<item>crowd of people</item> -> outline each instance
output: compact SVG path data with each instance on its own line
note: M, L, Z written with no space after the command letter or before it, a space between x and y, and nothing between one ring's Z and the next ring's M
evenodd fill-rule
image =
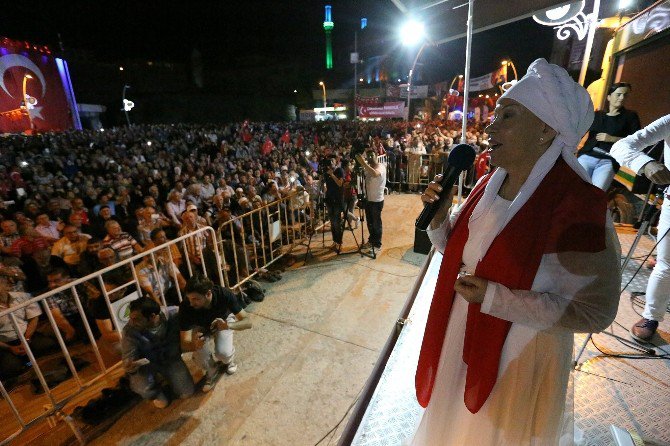
M334 172L341 172L342 199L354 196L345 185L353 179L355 147L363 147L387 157L388 185L398 189L417 188L419 180L439 172L459 132L460 122L416 122L409 128L403 123L386 122L366 123L241 123L215 126L177 125L135 126L94 131L72 131L31 136L11 135L0 138L0 309L7 308L164 243L207 226L219 229L222 239L238 239L246 233L238 216L291 196L290 207L310 219L321 192L320 184ZM149 257L104 273L105 291L95 282L86 282L80 297L95 336L118 345L122 337L115 331L103 296L107 290L111 301L124 297L124 291L113 291L133 279L132 267L145 297L157 304L179 304L178 294L188 295L188 281L193 278L184 264L198 265L204 260L209 272L214 265L212 240L205 236L185 244L183 249L175 247L155 252L156 264ZM89 341L75 300L65 291L47 298L48 308L66 342ZM8 316L0 320L0 376L4 383L19 376L28 367L25 352ZM35 331L42 312L38 305L30 305L17 315L20 329L37 356L58 347L54 338ZM377 215L366 248L381 248L381 196L368 205ZM485 136L480 126L472 125L467 135L468 142L485 148ZM229 262L242 278L250 273L249 265ZM145 316L154 308L146 302L138 307ZM328 173L321 167L327 158L333 167ZM233 257L224 242L223 256ZM433 154L428 160L416 161L423 154Z

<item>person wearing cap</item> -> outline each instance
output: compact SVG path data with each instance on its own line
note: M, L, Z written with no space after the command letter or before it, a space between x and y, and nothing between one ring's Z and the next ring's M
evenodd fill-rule
M620 250L613 225L607 213L605 193L590 183L590 179L573 154L577 145L593 121L593 107L587 91L573 81L564 69L540 59L531 64L526 75L499 98L493 120L488 128L491 162L497 169L482 178L459 209L450 209L453 190L441 191L437 176L421 196L424 203L435 202L442 193L447 196L427 231L436 250L443 254L420 353L415 381L417 399L426 409L411 444L420 445L544 445L573 444L574 424L570 406L565 406L572 360L573 332L600 332L612 322L617 311L620 280Z

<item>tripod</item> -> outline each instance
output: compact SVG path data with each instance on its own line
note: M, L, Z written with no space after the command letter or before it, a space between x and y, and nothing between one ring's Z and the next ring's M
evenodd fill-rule
M623 273L632 257L639 242L650 226L652 219L656 213L656 207L660 201L659 197L663 195L661 191L656 191L654 200L650 205L650 198L652 191L656 185L651 183L646 195L644 205L638 221L634 226L638 228L636 236L621 266L621 272ZM616 339L626 346L643 354L654 356L657 354L654 349L647 348L640 345L634 341L616 335L606 331L600 332ZM593 334L589 332L573 362L573 367L577 367L578 362ZM622 294L625 288L621 290ZM663 234L661 238L666 236Z
M314 208L314 214L312 217L311 230L307 242L307 249L305 255L305 264L310 257L313 256L311 246L312 239L314 235L320 227L323 228L327 222L328 214L326 208L324 188L325 184L325 180L320 180L317 196L317 202ZM317 228L316 223L320 211L323 216L323 224ZM322 231L322 247L325 247L325 232Z
M355 234L355 228L352 227L351 221L347 218L350 213L353 214L354 199L347 200L344 212L344 217L342 221L342 228L343 232L347 229L350 231L354 239L357 249L350 252L338 252L338 254L347 254L360 253L361 256L365 256L372 259L376 259L376 252L373 245L370 253L363 251L362 246L364 238L364 233L365 213L361 205L366 203L367 199L365 193L366 187L364 174L361 167L357 167L354 171L356 178L356 191L359 204L358 209L358 213L360 222L361 240L360 244Z

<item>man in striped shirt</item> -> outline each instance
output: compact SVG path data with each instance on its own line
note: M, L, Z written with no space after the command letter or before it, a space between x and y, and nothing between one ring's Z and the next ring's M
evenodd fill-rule
M105 224L105 228L107 231L107 235L103 240L103 246L111 248L117 253L119 260L123 260L128 258L135 254L142 253L143 249L139 243L129 234L122 231L120 224L114 220L108 220Z

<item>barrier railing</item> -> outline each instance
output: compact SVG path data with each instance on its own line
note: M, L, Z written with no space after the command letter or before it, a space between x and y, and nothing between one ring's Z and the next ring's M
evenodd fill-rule
M389 156L387 153L387 183L396 190L401 191L407 189L422 189L433 179L435 175L444 173L444 169L447 161L447 154L415 154L402 152ZM468 185L474 184L474 166L468 171L465 184Z
M307 193L293 191L291 194L246 213L234 217L220 225L217 234L218 252L223 261L224 279L225 286L235 289L257 275L262 269L266 268L290 252L298 244L305 240L309 232L318 229L313 226L315 219L315 212Z
M217 249L200 249L196 258L188 255L190 243L201 243L203 238L210 241L212 248L216 245L216 235L212 227L204 227L81 278L74 279L59 287L0 311L0 319L8 318L31 365L32 370L44 395L30 402L32 413L37 406L43 409L36 417L25 416L0 379L0 392L6 406L0 405L0 414L6 419L0 430L0 445L6 444L31 427L47 419L64 419L82 444L84 439L71 417L63 412L65 405L120 367L121 363L119 357L106 360L101 352L103 345L120 341L121 331L128 319L127 304L144 293L143 286L148 288L154 282L153 296L163 305L167 305L167 288L171 285L176 288L177 301L181 301L182 297L178 284L179 271L171 247L181 245L184 253L185 268L191 275L198 267L215 282L224 283L223 266ZM73 382L74 388L56 391L48 383L41 358L34 353L21 328L17 313L34 304L41 306ZM64 298L69 295L77 311L67 315L70 323L80 326L84 332L79 334L90 347L97 366L95 370L87 369L84 375L75 366L73 348L79 346L66 343L59 327L61 312L56 319L48 304L48 299L57 297ZM96 339L89 315L84 306L92 299L103 299L109 314L109 319L96 320L96 325L102 336ZM123 268L129 269L125 283L109 280L109 273L118 272ZM7 417L11 415L16 422L13 426ZM111 329L106 323L98 323L111 321ZM110 345L105 345L105 350L109 351Z

